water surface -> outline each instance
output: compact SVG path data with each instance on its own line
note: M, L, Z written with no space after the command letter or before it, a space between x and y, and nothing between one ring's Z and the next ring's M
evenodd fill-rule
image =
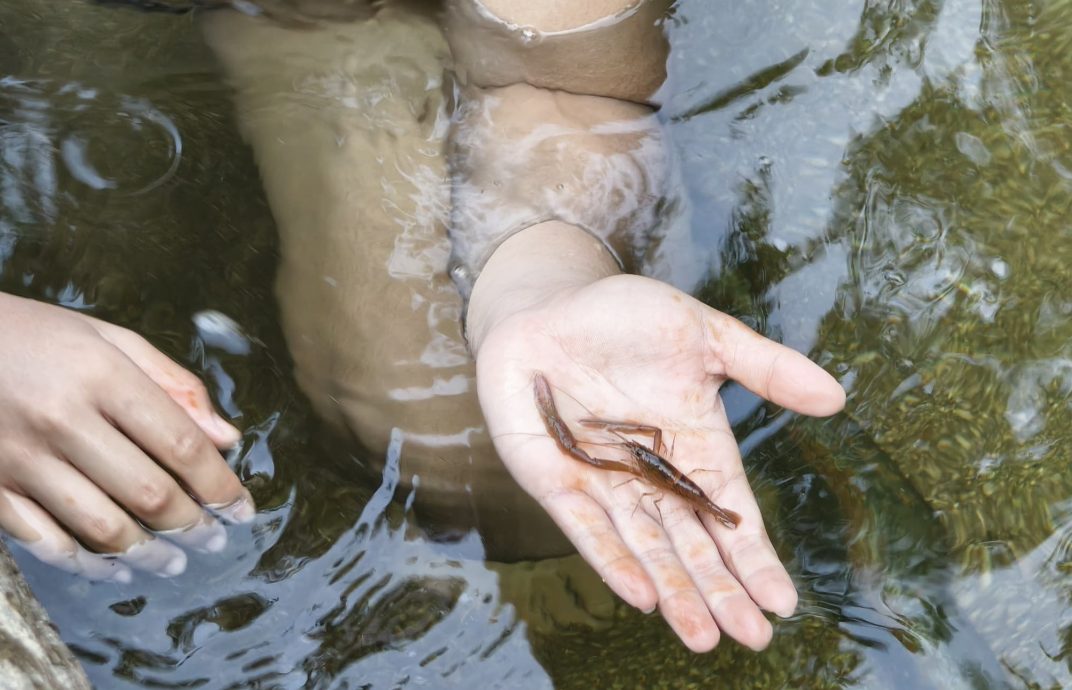
M222 408L247 431L233 461L263 509L252 527L236 528L223 556L193 556L187 573L170 581L139 576L131 585L89 583L19 557L35 590L99 687L301 688L484 687L996 688L1072 686L1071 502L1072 296L1069 211L1072 206L1072 3L975 0L871 2L824 0L721 3L681 0L668 22L672 51L662 113L673 139L687 190L695 252L707 262L703 299L817 359L850 390L846 413L824 422L799 419L731 387L725 396L769 530L802 595L798 615L776 623L774 644L759 656L728 642L699 657L684 650L659 619L623 608L574 560L506 567L465 559L471 545L433 545L414 529L392 474L406 448L393 444L384 477L366 481L361 451L331 443L293 382L272 296L277 240L254 165L236 130L228 92L188 16L158 16L66 3L61 7L20 0L0 6L0 290L70 306L135 329L204 377ZM228 313L254 339L249 355L234 355L199 341L192 315L209 307Z

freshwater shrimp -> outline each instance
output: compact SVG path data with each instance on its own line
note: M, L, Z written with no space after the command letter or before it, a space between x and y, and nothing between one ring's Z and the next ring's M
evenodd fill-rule
M579 443L557 411L550 385L543 373L536 372L534 379L534 395L537 406L549 435L554 439L562 452L580 461L601 469L625 472L645 480L654 487L663 489L680 497L696 510L708 512L727 528L735 529L742 519L737 513L723 508L714 503L699 486L659 454L662 432L658 427L627 422L617 422L595 419L580 420L582 425L606 429L624 439L619 445L628 452L636 466L613 460L594 457L579 447ZM622 433L652 434L652 449L624 437Z
M641 477L654 487L669 491L680 497L690 504L695 510L707 512L727 528L735 529L741 521L741 516L735 512L721 507L712 501L702 489L686 475L659 454L662 431L657 427L626 422L617 422L595 419L584 419L579 422L585 426L605 429L615 433L621 437L621 433L652 434L652 449L630 439L626 439L618 445L627 451L636 464L635 474Z

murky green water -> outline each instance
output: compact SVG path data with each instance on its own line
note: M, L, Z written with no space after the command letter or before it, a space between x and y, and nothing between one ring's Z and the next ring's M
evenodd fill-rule
M769 528L802 594L798 615L776 623L772 648L756 656L729 642L703 657L686 653L661 621L620 607L585 569L570 561L504 568L464 559L471 545L432 545L410 529L403 496L394 495L391 452L383 483L366 481L359 451L330 443L292 380L271 291L278 242L251 156L238 137L227 90L189 17L144 15L96 7L18 0L0 5L0 290L76 307L134 329L205 377L221 406L246 429L245 444L233 459L263 509L253 527L236 529L223 556L193 557L187 573L171 581L139 577L130 585L90 583L19 558L36 591L100 688L488 687L979 688L1072 686L1072 469L1072 285L1066 267L1072 264L1072 2L971 1L679 2L669 28L673 48L664 109L688 187L696 249L711 266L704 299L811 355L836 374L851 392L845 414L820 422L795 418L731 387L725 394ZM258 343L247 357L220 352L199 342L190 315L210 307L233 315Z

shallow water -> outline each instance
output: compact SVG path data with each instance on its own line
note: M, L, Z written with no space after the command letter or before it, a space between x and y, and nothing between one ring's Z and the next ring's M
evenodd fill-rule
M405 449L393 445L382 481L366 482L360 452L330 443L293 381L271 292L277 239L250 154L238 136L227 91L188 16L155 16L70 4L58 10L22 0L0 5L0 289L78 308L137 330L204 377L221 405L247 432L234 461L262 508L254 526L234 529L223 556L193 556L187 573L170 581L139 577L130 585L89 583L18 556L35 590L99 687L521 687L990 688L1072 686L1072 591L1070 587L1072 360L1069 211L1072 206L1072 3L962 2L679 2L668 27L673 48L663 110L687 186L694 245L710 273L702 298L811 356L837 375L851 393L845 414L820 422L795 418L731 387L725 396L768 527L802 595L798 615L776 623L772 648L756 656L728 642L706 656L689 655L659 619L626 610L574 561L507 568L464 559L472 544L434 545L414 530L392 473ZM198 338L192 315L208 308L234 317L251 338L249 354L232 354Z

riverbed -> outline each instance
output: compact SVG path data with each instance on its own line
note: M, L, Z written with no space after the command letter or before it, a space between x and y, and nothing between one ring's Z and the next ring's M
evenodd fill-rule
M253 525L233 528L224 554L192 556L186 573L170 580L141 576L128 584L88 582L16 555L34 589L95 684L102 688L591 688L983 688L1072 686L1072 470L1072 222L1072 4L1068 2L780 0L728 3L680 0L665 24L672 47L660 113L673 143L691 226L691 251L705 267L701 299L810 356L838 378L849 393L845 412L826 421L799 418L731 385L723 393L769 532L801 594L796 616L775 622L772 647L758 655L727 641L705 656L687 652L660 619L624 607L577 558L505 566L480 560L476 534L445 545L419 530L395 481L402 450L388 449L383 476L368 480L362 451L330 439L294 380L272 293L279 241L251 153L240 138L230 93L191 15L150 14L86 4L9 0L0 7L0 290L71 307L134 329L204 378L220 410L244 430L243 443L228 457L261 507ZM250 345L245 353L226 350L200 336L193 316L210 308L235 318Z

